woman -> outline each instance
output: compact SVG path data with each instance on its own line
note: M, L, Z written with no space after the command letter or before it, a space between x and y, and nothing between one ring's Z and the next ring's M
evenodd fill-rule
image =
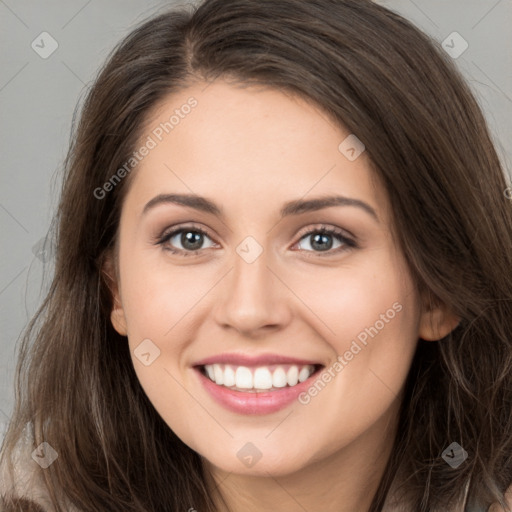
M504 493L512 483L512 345L512 218L506 180L480 109L454 67L427 38L402 17L366 0L205 0L195 11L177 10L156 17L132 32L109 59L88 95L69 155L58 215L56 271L50 293L26 335L20 356L19 381L20 395L2 452L5 468L12 457L16 475L5 477L5 510L31 510L14 500L18 495L51 510L195 511L277 510L372 511L478 511L511 506Z

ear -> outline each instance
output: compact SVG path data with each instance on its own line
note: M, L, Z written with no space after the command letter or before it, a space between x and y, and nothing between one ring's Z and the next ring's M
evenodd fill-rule
M114 256L112 252L109 252L102 266L102 273L104 277L112 298L111 321L114 328L120 335L125 336L127 335L127 324L125 315L120 296L119 288L119 279L115 264Z
M436 341L440 340L446 336L456 328L460 322L460 318L450 311L449 308L438 300L433 299L431 293L428 293L428 299L424 301L424 305L420 320L419 332L418 337L427 341Z

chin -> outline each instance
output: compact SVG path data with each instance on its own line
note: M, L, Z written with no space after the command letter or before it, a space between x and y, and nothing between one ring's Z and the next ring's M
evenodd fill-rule
M260 457L255 451L253 455L253 460L250 460L250 449L247 450L226 461L226 456L207 458L208 463L225 472L241 475L260 477L268 477L269 474L275 477L283 477L294 473L307 466L307 461L291 458L281 451L275 454L266 453L262 449Z

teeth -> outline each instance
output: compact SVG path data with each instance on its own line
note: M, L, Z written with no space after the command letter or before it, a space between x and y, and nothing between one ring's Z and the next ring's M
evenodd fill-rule
M287 381L289 386L293 386L297 384L298 383L298 379L299 371L297 366L291 366L288 371L287 374Z
M289 386L294 386L310 377L316 368L312 365L306 365L302 366L292 365L277 365L252 368L241 366L236 367L231 365L214 364L204 366L207 376L214 382L219 385L223 385L230 388L235 388L243 390L262 390L277 389Z
M237 388L247 389L251 389L253 386L253 378L252 373L249 368L245 367L239 367L236 369L235 378L236 384L235 384ZM216 378L216 382L218 382L217 380Z
M228 387L235 386L236 380L235 373L233 369L231 367L227 366L224 371L223 380L223 385L227 386Z
M298 378L299 382L302 382L309 378L310 374L307 368L303 367L300 371L298 375Z
M261 367L263 368L257 368L254 373L254 387L258 389L268 389L272 388L273 382L272 374L270 372L268 368Z
M223 376L224 374L220 365L216 364L213 365L214 376L216 383L223 385Z
M215 374L213 369L213 365L206 365L205 368L207 372L209 378L213 381L215 381Z
M279 388L283 387L287 385L287 379L286 374L283 369L283 368L280 367L275 370L273 374L272 379L273 386Z

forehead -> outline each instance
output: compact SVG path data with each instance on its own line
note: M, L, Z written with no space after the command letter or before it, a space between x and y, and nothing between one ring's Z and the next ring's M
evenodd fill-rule
M198 83L166 97L150 112L137 147L145 145L152 146L136 167L128 195L135 196L142 202L159 193L180 192L220 198L227 205L244 205L253 211L297 198L337 193L371 202L380 210L386 207L382 187L378 186L371 162L364 151L354 161L345 150L352 145L360 152L360 147L354 146L354 134L336 124L316 105L297 96L270 88L236 85L220 80L209 84Z

